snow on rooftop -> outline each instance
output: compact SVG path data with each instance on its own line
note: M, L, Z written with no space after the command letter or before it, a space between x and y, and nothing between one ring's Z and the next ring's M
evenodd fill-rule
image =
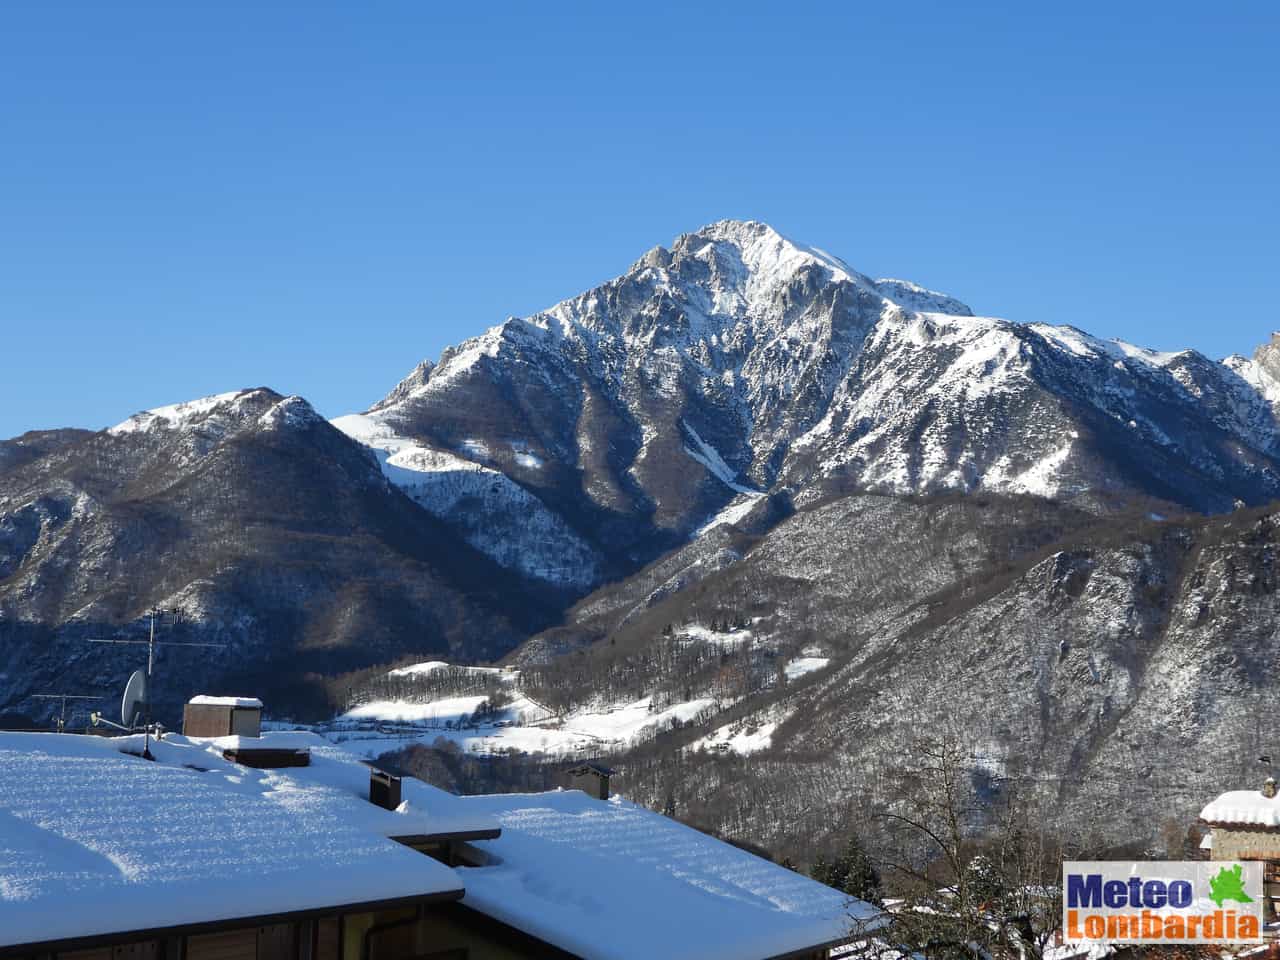
M0 946L324 908L401 897L458 893L465 884L467 905L567 950L602 960L765 956L817 946L846 937L854 920L874 916L874 908L781 867L619 798L603 803L578 792L460 798L406 777L401 807L391 812L367 802L369 767L310 732L274 732L260 738L189 738L173 735L152 742L155 763L121 751L142 749L141 739L0 732ZM500 838L474 841L492 856L485 866L456 871L388 837L499 830ZM230 764L221 752L243 746L310 749L310 767L260 770Z
M1209 823L1245 825L1267 827L1280 827L1280 795L1268 797L1258 790L1237 790L1223 793L1203 808L1199 818Z
M875 915L875 908L787 869L621 799L602 802L575 790L542 794L469 797L464 802L499 819L503 830L501 839L476 843L502 862L465 871L467 892L464 903L563 949L600 960L637 960L655 957L677 960L767 957L847 938L854 921Z
M220 706L263 709L263 702L258 698L199 695L190 699L188 703L192 705Z
M368 768L318 738L294 733L269 745L307 745L313 753L311 767L254 771L222 760L220 740L199 741L175 736L152 742L156 763L120 752L124 748L142 749L140 736L112 739L73 735L0 733L0 946L302 910L460 890L459 876L442 864L385 838L399 832L388 825L399 816L417 833L422 823L448 819L452 796L408 780L403 814L384 810L361 799L355 784L367 792ZM452 820L493 823L487 812L470 807Z

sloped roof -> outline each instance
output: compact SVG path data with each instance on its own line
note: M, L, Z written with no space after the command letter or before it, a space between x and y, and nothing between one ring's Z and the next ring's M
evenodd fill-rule
M1215 824L1251 826L1270 828L1280 827L1280 796L1266 797L1258 790L1238 790L1223 793L1203 808L1200 814L1202 820Z
M560 948L593 960L740 960L769 958L847 938L857 920L874 918L877 908L623 799L596 800L577 790L551 793L468 797L462 801L497 818L503 828L500 839L476 843L500 863L461 871L468 891L462 903Z
M0 946L173 926L460 891L462 885L454 870L386 838L406 824L405 833L423 833L437 794L455 803L456 798L422 784L410 791L404 815L380 809L352 791L357 779L367 792L368 768L334 747L311 741L313 766L282 771L245 769L222 761L215 741L194 741L174 736L151 744L156 763L120 751L142 748L142 737L110 739L73 735L0 733Z
M260 739L166 737L150 744L155 763L121 751L142 752L141 736L110 739L72 735L0 733L0 947L432 895L465 894L463 905L587 960L760 960L844 939L857 919L875 916L875 908L625 800L602 802L577 791L460 798L408 777L403 782L404 803L393 812L367 802L369 768L354 756L310 733L271 733ZM491 856L490 865L455 870L388 838L492 832L502 836L474 842ZM223 759L222 750L248 746L311 751L311 765L274 770L240 767Z

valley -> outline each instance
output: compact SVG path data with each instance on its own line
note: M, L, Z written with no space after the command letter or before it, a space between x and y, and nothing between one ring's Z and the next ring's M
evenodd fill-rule
M545 781L568 760L604 757L635 800L793 857L809 858L887 803L886 772L920 732L949 730L972 747L973 778L993 796L1017 786L1053 806L1055 823L1120 838L1185 820L1210 784L1243 776L1260 739L1257 718L1276 668L1273 501L1280 495L1280 374L1273 345L1216 363L1193 351L1157 352L1064 327L978 316L960 301L902 280L873 279L758 222L723 220L646 252L625 274L542 312L509 320L417 367L368 410L326 420L304 399L257 386L143 412L105 431L49 431L0 442L0 710L12 727L48 722L50 703L33 697L56 686L109 691L137 666L126 648L88 644L90 637L135 637L158 606L168 638L216 644L199 656L160 645L156 710L169 723L192 690L262 695L279 723L302 724L363 755L448 753L451 776L502 790Z

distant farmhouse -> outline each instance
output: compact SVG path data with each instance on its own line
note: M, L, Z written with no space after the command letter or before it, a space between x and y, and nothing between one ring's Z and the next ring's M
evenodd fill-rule
M1201 811L1200 820L1212 829L1201 844L1213 860L1259 860L1264 862L1264 922L1270 924L1280 920L1280 800L1275 779L1268 777L1260 791L1248 790L1229 791L1216 798Z
M607 960L805 960L828 956L875 908L676 822L608 794L604 767L583 772L596 796L573 790L540 794L458 797L416 780L389 777L317 735L293 732L195 737L170 734L149 744L154 761L142 759L142 735L115 737L0 732L0 958L51 960L509 960L516 958ZM257 731L256 701L205 698L188 711L188 729Z

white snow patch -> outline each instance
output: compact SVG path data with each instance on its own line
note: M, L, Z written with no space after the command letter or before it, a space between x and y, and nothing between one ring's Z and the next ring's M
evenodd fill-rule
M346 415L331 421L334 426L367 447L376 456L385 476L423 507L442 519L457 522L456 505L464 499L479 501L479 508L465 515L486 520L467 526L463 534L469 543L500 564L554 584L584 586L594 581L599 567L599 554L537 497L502 472L446 450L430 447L399 434L388 413ZM471 455L487 460L490 448L481 441L468 438L459 447Z
M736 754L746 756L768 749L772 744L772 737L778 726L778 722L767 722L754 726L745 725L740 722L719 727L713 732L689 745L693 750Z
M222 405L236 400L244 391L230 392L159 407L135 414L126 420L108 429L109 434L120 435L149 430L155 426L175 427L205 415Z
M198 695L191 698L188 703L192 705L205 705L263 709L263 702L257 698Z
M672 705L662 710L654 711L650 697L617 707L602 709L598 712L583 712L572 714L563 721L563 729L570 732L584 734L594 739L627 743L634 741L642 734L668 729L675 722L687 723L703 712L716 706L713 699L697 699Z
M483 440L472 438L468 438L461 441L459 445L458 449L471 458L485 460L491 459L489 447Z
M684 625L674 630L677 636L687 639L704 641L717 646L734 647L752 642L754 633L748 628L739 628L726 632L716 631L700 624L694 623Z
M1068 325L1056 326L1037 323L1027 324L1029 328L1053 344L1071 354L1087 359L1109 358L1114 361L1113 366L1122 371L1129 371L1122 361L1127 359L1137 361L1150 368L1161 369L1185 355L1187 351L1162 352L1136 346L1120 340L1103 340Z
M983 480L983 486L988 489L995 489L1049 498L1059 495L1067 489L1060 475L1064 467L1070 465L1072 448L1077 438L1073 432L1064 444L1017 473L1011 473L1011 459L1006 455L989 468Z
M388 672L388 676L395 677L422 675L428 675L442 669L448 669L450 665L443 661L427 661L393 669Z
M486 698L483 694L445 698L423 703L399 701L375 701L355 707L340 716L339 721L379 720L394 723L416 724L421 723L430 726L438 726L450 723L456 725L469 720Z
M429 744L442 738L469 752L486 756L506 751L575 757L600 750L602 744L622 748L649 739L672 727L702 718L719 707L714 699L700 698L656 708L650 696L624 704L601 703L560 715L524 695L519 688L519 671L506 668L468 667L458 669L495 675L503 684L508 703L478 719L475 712L486 699L483 695L442 697L430 700L379 700L354 707L332 721L313 728L354 753L371 758L415 742ZM388 675L398 677L426 676L452 666L441 661L431 661L391 670Z
M784 666L784 673L788 680L793 680L810 673L826 668L830 662L830 658L814 656L807 656L793 659Z
M519 675L519 671L510 667L492 667L461 665L454 665L444 661L427 661L389 670L387 675L393 677L424 675L447 669L460 670L470 673L494 675L505 682L515 680Z
M696 538L720 526L735 524L747 516L765 494L755 492L741 494L712 516L693 532L693 537Z
M736 482L736 472L724 460L717 450L705 443L694 428L683 419L679 423L687 432L695 447L684 446L686 453L702 465L727 486L739 493L759 495L759 491Z

